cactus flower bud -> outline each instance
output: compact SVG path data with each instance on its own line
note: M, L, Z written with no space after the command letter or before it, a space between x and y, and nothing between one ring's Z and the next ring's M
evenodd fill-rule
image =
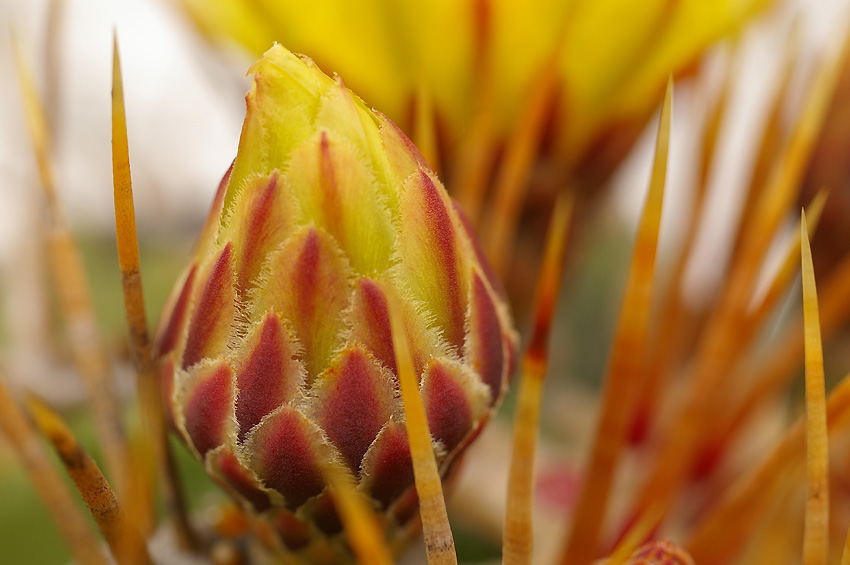
M372 498L392 542L414 526L416 499L387 306L389 297L400 302L438 463L443 474L490 416L506 388L517 343L508 308L467 222L413 145L387 117L369 109L336 78L327 77L310 61L275 45L251 70L254 76L236 160L221 186L191 263L167 307L157 341L167 406L174 427L217 482L280 535L281 549L308 560L338 560L349 552L320 465L334 464L354 478L357 488Z

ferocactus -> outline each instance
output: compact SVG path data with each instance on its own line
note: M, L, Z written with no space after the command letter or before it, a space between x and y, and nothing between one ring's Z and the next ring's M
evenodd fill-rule
M349 552L321 465L331 465L351 475L360 490L371 497L391 541L415 525L416 496L389 319L388 300L400 304L437 459L444 477L461 450L472 440L502 398L512 367L518 340L499 284L493 277L467 221L412 143L387 117L369 109L336 78L327 77L310 61L275 45L250 71L254 76L237 156L219 191L191 263L167 306L157 341L167 407L175 429L213 477L247 509L278 532L282 550L308 560L344 557Z

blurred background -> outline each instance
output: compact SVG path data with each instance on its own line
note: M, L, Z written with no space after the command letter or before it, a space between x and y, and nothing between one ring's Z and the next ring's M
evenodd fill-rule
M115 359L123 394L130 394L132 383L126 361L125 327L115 249L111 178L110 111L112 33L117 32L122 58L132 168L149 319L152 324L185 262L220 178L235 155L249 81L244 75L255 56L226 41L212 46L176 1L157 0L5 0L0 3L0 219L0 362L13 382L22 383L65 409L83 438L92 439L79 387L57 324L56 307L47 278L43 252L44 204L22 111L11 40L12 30L41 90L51 127L51 145L59 196L82 248L106 342ZM697 175L694 164L708 108L720 95L720 80L731 67L733 82L730 108L720 130L719 155L709 175L707 213L682 291L695 305L708 299L723 273L733 227L737 224L741 189L751 172L755 144L763 130L766 111L780 77L784 49L794 40L798 59L791 81L791 107L829 44L845 32L846 1L781 0L754 20L734 43L722 42L709 50L696 69L677 85L660 261L677 249ZM571 264L556 330L553 367L570 381L552 390L552 409L543 426L558 427L576 453L584 453L592 431L593 394L604 368L635 224L647 185L656 125L652 119L609 180L596 216ZM0 436L0 552L7 563L62 563L69 559L23 475ZM550 493L556 515L568 504L571 477L551 471ZM194 497L207 493L205 479L189 462ZM475 561L475 540L467 559Z

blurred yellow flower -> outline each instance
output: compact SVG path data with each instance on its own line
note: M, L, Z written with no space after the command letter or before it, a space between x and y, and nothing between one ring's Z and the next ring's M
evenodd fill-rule
M618 125L625 125L632 139L659 102L668 74L686 71L712 42L734 31L772 0L603 0L584 2L486 0L389 3L372 0L357 3L323 0L309 3L231 0L180 0L202 30L213 39L233 41L259 56L276 40L297 52L308 53L322 68L345 77L347 85L407 131L414 129L412 106L423 91L433 99L444 155L450 156L468 133L478 112L482 112L482 90L489 90L493 127L497 138L512 135L520 118L524 100L549 60L554 60L557 93L547 127L553 137L552 151L576 168L615 134ZM619 158L628 150L628 142L616 153Z
M547 214L555 194L569 185L588 192L600 188L630 150L661 98L668 76L688 72L713 42L735 32L757 12L772 4L772 0L605 0L581 2L486 0L418 2L340 2L325 0L309 3L231 0L180 0L199 28L212 40L239 44L258 57L276 40L296 52L309 54L326 72L339 74L368 104L386 114L408 134L481 233L483 245L497 272L504 275L516 252L516 236L524 217L535 214L528 195L535 194ZM509 296L528 291L524 282L506 280Z

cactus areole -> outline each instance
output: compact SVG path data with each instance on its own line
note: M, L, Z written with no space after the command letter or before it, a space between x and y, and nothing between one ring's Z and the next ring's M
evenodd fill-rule
M349 550L321 466L332 465L353 477L358 489L370 497L391 543L399 542L417 523L416 495L389 320L388 299L400 304L438 463L444 477L459 452L471 441L503 397L518 341L504 297L465 218L409 139L386 116L371 110L338 79L326 76L309 60L274 45L251 70L253 81L236 159L220 187L191 262L166 307L157 342L165 402L174 428L212 477L261 523L277 533L277 550L303 561L345 560Z

